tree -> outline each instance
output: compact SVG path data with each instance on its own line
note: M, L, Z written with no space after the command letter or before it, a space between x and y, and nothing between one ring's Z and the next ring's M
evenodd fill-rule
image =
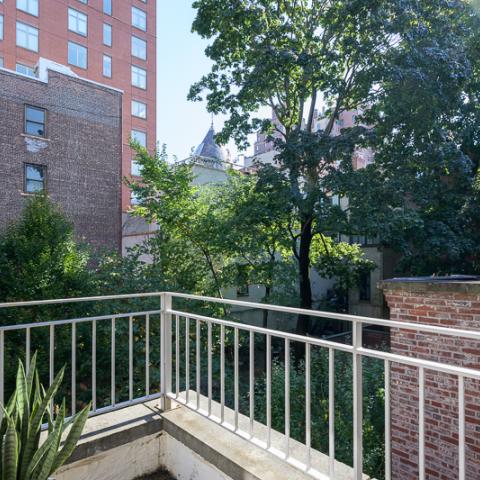
M224 141L232 137L241 145L245 145L247 134L258 128L271 132L274 126L251 115L262 106L271 106L279 120L282 139L277 142L278 169L259 170L265 184L284 182L289 188L288 199L289 209L296 215L296 226L291 229L293 254L298 261L301 307L312 308L312 294L310 276L312 242L315 236L332 232L340 216L339 208L331 205L330 174L338 167L339 151L345 147L343 137L333 138L331 134L338 116L343 110L356 107L365 102L371 89L372 73L379 65L383 52L392 44L395 32L391 26L392 2L327 2L322 0L306 1L260 1L248 2L217 0L200 0L193 3L198 12L192 28L203 37L214 40L205 53L214 61L212 71L191 88L190 99L200 100L205 89L209 111L230 115L219 138ZM315 133L315 111L321 94L329 108L327 112L328 121L323 131ZM308 317L300 317L297 331L304 334L308 329ZM353 146L349 145L346 152L352 154Z
M87 249L76 244L72 225L59 208L50 202L46 196L38 195L27 200L21 218L10 226L0 240L0 299L7 301L73 297L86 292L92 284L92 275L87 267L90 256Z
M207 267L201 271L203 277L197 279L203 283L202 293L213 293L222 296L222 270L226 259L222 257L220 246L213 239L222 235L219 229L217 202L211 189L196 187L193 183L194 178L191 165L183 163L169 163L165 147L160 151L156 151L151 155L135 141L132 145L136 152L136 160L140 166L142 174L142 182L130 182L129 185L139 198L139 203L134 212L149 221L157 223L160 231L157 237L162 244L156 243L157 247L173 261L175 257L180 261L175 265L171 265L175 269L182 269L188 262L193 267L200 257L200 264ZM200 272L195 266L190 272ZM174 285L179 283L172 278ZM167 253L166 247L172 247ZM164 261L161 254L159 260ZM155 242L149 244L154 247Z
M214 62L211 71L191 87L190 100L206 100L210 112L227 114L228 119L219 138L222 142L232 137L241 147L247 143L247 134L258 128L270 133L276 128L281 137L277 142L277 170L259 170L266 183L284 181L289 185L289 205L297 220L297 228L291 231L293 252L298 261L301 307L312 308L312 294L309 274L311 265L311 246L316 236L369 227L356 224L349 225L349 213L340 211L329 202L333 193L345 194L347 189L342 184L351 184L354 176L351 159L355 148L368 144L369 128L359 125L332 138L333 127L341 112L352 109L373 110L387 99L393 103L398 91L390 88L392 79L404 72L395 69L397 59L403 58L413 72L422 73L432 61L441 63L446 72L452 66L452 76L430 77L431 82L427 97L435 105L442 105L441 95L459 79L454 75L462 73L461 50L454 42L461 33L458 28L445 32L451 22L459 28L458 16L466 7L463 1L432 0L393 1L259 0L249 2L222 0L197 0L193 6L198 10L192 29L211 42L205 53ZM255 113L261 106L270 106L278 119L279 127L255 117ZM315 112L320 97L327 108L322 129L316 131ZM408 102L413 118L405 117L405 121L421 122L421 109L414 110L414 100ZM417 38L423 31L423 52L429 53L427 65L422 65ZM308 317L300 317L297 331L301 334L308 330ZM378 130L377 144L382 143L385 132ZM377 118L365 115L364 121L375 120L382 115L379 107ZM408 89L401 99L408 101ZM442 47L430 49L432 43Z
M267 302L294 297L296 288L292 280L295 270L295 266L292 261L288 235L284 235L291 219L285 207L284 197L278 189L268 191L264 188L259 188L259 178L255 175L247 175L231 170L225 182L215 187L216 204L219 211L217 217L220 236L215 240L223 244L222 249L230 260L231 273L230 278L234 285L246 284L263 286L265 290L263 301ZM264 309L264 326L267 326L268 311Z
M383 243L397 249L403 257L398 268L400 274L421 275L480 272L480 214L477 184L480 155L479 133L480 129L479 92L480 44L479 40L480 24L478 15L467 2L453 2L438 5L433 1L431 8L425 7L398 48L389 53L388 62L389 68L384 70L374 102L365 114L365 120L373 126L371 134L365 138L367 144L376 150L375 163L351 176L345 191L350 200L351 221L363 226L364 233L380 238Z

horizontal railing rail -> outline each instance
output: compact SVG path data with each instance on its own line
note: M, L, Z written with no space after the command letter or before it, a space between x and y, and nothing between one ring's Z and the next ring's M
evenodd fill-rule
M335 478L336 468L335 381L337 355L341 352L351 357L352 378L353 474L355 480L361 480L363 473L363 393L363 358L375 359L383 363L385 461L385 480L391 480L391 427L390 416L391 388L390 371L393 364L407 365L418 370L418 443L420 479L425 476L425 371L443 372L458 379L458 471L458 479L465 480L465 380L480 380L480 370L422 358L416 355L403 355L365 346L363 340L363 328L369 326L379 326L407 332L413 331L433 338L437 335L479 341L480 332L426 324L380 319L259 303L169 292L155 292L134 294L0 303L2 309L123 300L158 299L159 308L138 309L138 305L131 311L90 316L0 326L0 403L5 401L5 367L6 339L18 333L25 340L24 356L27 365L32 355L32 332L45 328L48 356L48 379L52 383L57 367L55 356L57 327L69 326L71 378L69 384L72 414L76 412L78 379L78 327L91 324L88 335L91 369L90 376L92 416L154 398L161 398L166 409L171 401L180 403L276 455L316 478ZM174 302L178 300L268 311L291 315L304 315L317 320L337 320L351 324L351 344L261 326L174 307ZM328 472L319 471L312 460L315 449L312 440L312 348L324 350L326 354L328 382ZM302 346L304 377L304 437L302 442L306 455L303 460L294 456L292 448L292 404L290 379L293 368L291 353L298 344ZM272 383L273 361L280 358L284 374L283 396L284 400L284 429L280 433L274 430L272 419ZM97 405L97 378L99 353L104 367L108 356L110 371L109 400L106 405ZM256 383L264 380L265 402L265 431L258 435L255 403ZM125 389L128 400L122 400L119 396L117 357L121 347L127 364ZM152 345L158 350L158 390L151 389ZM260 380L254 368L258 358L255 336L263 338L261 352L265 375ZM145 363L143 385L140 392L134 378L135 364ZM248 413L241 412L241 375L246 384ZM98 350L99 324L109 339L101 345L109 352ZM233 397L231 405L227 407L226 390L227 380L233 382ZM233 369L232 378L228 378L226 368L227 352L232 355ZM219 352L219 372L213 373L213 351ZM123 321L129 322L122 338L118 338L117 326ZM284 447L280 448L272 440L274 432L282 435ZM142 359L137 358L134 353L138 345L143 345ZM218 401L213 394L214 384L219 393ZM247 340L240 351L240 336ZM274 353L272 342L282 347ZM242 427L245 416L248 421L246 429ZM206 377L201 372L206 362ZM200 346L206 335L205 349ZM227 408L234 415L227 418ZM219 335L214 339L214 329Z

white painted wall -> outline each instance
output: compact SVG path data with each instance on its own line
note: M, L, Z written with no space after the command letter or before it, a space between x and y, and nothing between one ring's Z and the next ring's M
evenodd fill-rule
M160 433L145 437L120 447L117 447L64 467L52 478L56 480L133 480L141 476L153 473L163 468L167 469L177 480L232 480L191 450L166 433Z

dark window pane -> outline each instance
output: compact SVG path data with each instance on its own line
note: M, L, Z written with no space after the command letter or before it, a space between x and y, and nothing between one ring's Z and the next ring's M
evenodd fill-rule
M40 166L28 165L26 167L26 175L28 180L30 180L43 181L44 177L43 167Z
M34 193L43 191L45 188L45 170L43 166L27 164L25 167L25 191L28 193Z

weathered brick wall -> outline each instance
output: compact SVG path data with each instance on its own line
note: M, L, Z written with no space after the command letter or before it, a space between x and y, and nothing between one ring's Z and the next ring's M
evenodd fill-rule
M52 201L58 203L74 224L76 236L95 245L119 250L121 245L121 217L122 93L78 78L50 71L48 83L20 76L3 70L0 75L0 231L4 231L8 223L18 219L26 197L24 190L24 163L45 165L47 169L47 192ZM24 109L25 103L47 109L47 131L45 140L24 135Z
M460 282L439 280L422 282L394 281L384 282L383 287L392 320L443 326L480 331L480 281ZM458 380L456 376L425 370L425 479L453 480L458 478ZM391 408L392 478L399 480L418 479L418 425L419 385L418 368L395 364L391 364ZM480 368L480 342L472 340L423 333L402 329L391 329L391 352L444 363L478 369ZM466 478L470 480L480 480L480 382L466 379L465 384L466 428Z

